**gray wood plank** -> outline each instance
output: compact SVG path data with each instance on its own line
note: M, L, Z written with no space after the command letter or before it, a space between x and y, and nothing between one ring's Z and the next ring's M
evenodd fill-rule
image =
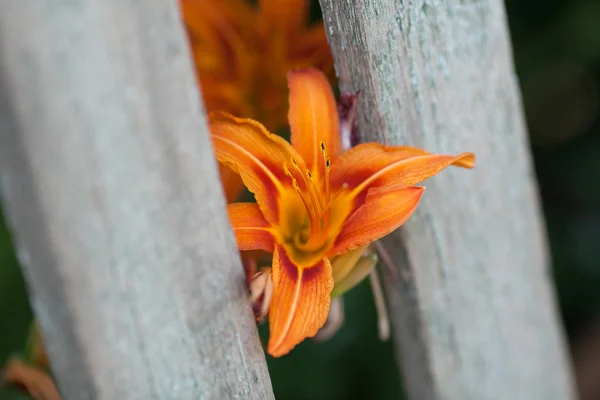
M14 233L19 259L24 269L32 302L44 335L60 389L66 399L273 399L270 379L249 303L233 234L229 227L208 132L181 23L176 1L92 0L9 0L0 2L0 174L3 204Z
M549 264L547 246L513 63L503 4L500 0L478 1L320 0L342 90L361 90L359 102L359 126L363 139L418 146L434 152L454 153L475 151L477 158L475 170L447 170L424 184L428 187L418 211L404 227L383 241L400 267L399 279L388 276L385 282L399 363L402 369L405 386L409 399L485 400L490 399L543 400L575 399L569 361L548 268Z

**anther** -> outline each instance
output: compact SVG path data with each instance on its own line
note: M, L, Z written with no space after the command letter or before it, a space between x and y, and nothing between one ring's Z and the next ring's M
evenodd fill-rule
M325 207L322 208L322 213L324 217L324 222L326 228L329 224L329 209L331 200L330 193L330 186L329 177L331 166L331 161L328 155L323 141L320 145L325 167L324 176L325 174Z
M284 170L285 175L293 179L294 179L291 173L288 168L287 163L285 163L283 164Z
M312 174L307 169L307 175L303 174L295 158L291 156L291 161L295 169L299 172L307 189L312 206L313 210L313 214L316 218L322 211L322 205L319 200L312 178ZM316 226L316 219L315 224Z
M296 179L292 177L292 185L296 191L300 193L300 188Z

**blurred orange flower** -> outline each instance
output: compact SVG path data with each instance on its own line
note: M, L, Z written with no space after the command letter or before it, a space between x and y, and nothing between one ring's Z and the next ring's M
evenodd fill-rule
M316 67L325 73L330 79L334 79L333 60L322 23L309 25L310 0L259 0L255 7L246 0L180 0L183 17L187 30L206 109L210 111L224 111L239 117L245 117L260 120L271 132L287 124L287 86L286 75L288 70L301 67ZM238 176L226 167L221 167L221 178L229 201L235 200L241 192L243 186Z

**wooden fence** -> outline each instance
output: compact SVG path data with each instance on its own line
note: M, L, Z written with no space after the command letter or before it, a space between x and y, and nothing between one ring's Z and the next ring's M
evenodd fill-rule
M176 1L92 0L7 0L0 3L0 181L3 201L59 386L65 399L273 399L270 380L244 286L242 270L226 215L215 164ZM547 252L502 2L498 0L321 0L327 33L332 46L342 89L361 89L359 127L363 138L420 146L436 152L474 151L478 158L476 168L468 173L447 171L428 184L423 203L408 224L386 240L400 271L385 280L397 351L409 400L574 399L569 362L548 271Z
M360 89L363 95L359 104L361 133L367 139L414 145L436 152L473 151L477 157L476 167L467 173L449 170L430 182L417 212L402 229L384 240L399 266L401 280L385 279L398 359L403 371L405 386L411 400L450 399L464 400L511 399L561 400L574 398L568 361L551 282L545 237L506 23L503 1L428 0L420 1L368 0L320 0L342 90Z
M242 270L231 232L188 50L175 1L92 0L70 1L42 0L31 1L9 0L0 4L0 46L2 109L1 145L3 197L29 287L34 310L39 319L57 380L65 399L267 399L273 397L265 360L246 295Z

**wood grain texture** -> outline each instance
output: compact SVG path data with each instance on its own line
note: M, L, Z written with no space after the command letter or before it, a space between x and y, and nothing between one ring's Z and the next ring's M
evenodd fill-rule
M359 90L359 128L363 139L418 146L433 152L454 153L473 151L478 156L475 170L450 169L425 182L427 189L419 209L406 225L384 241L400 267L399 279L385 278L386 291L392 316L398 360L402 368L405 388L410 399L478 400L497 399L536 400L563 400L575 398L566 348L549 271L548 253L510 46L503 5L500 0L369 0L321 0L327 33L333 49L341 90Z
M36 313L40 322L58 382L65 399L273 399L273 395L263 352L247 298L242 269L227 218L212 150L176 1L94 0L9 0L0 2L0 177L5 210L10 221Z

